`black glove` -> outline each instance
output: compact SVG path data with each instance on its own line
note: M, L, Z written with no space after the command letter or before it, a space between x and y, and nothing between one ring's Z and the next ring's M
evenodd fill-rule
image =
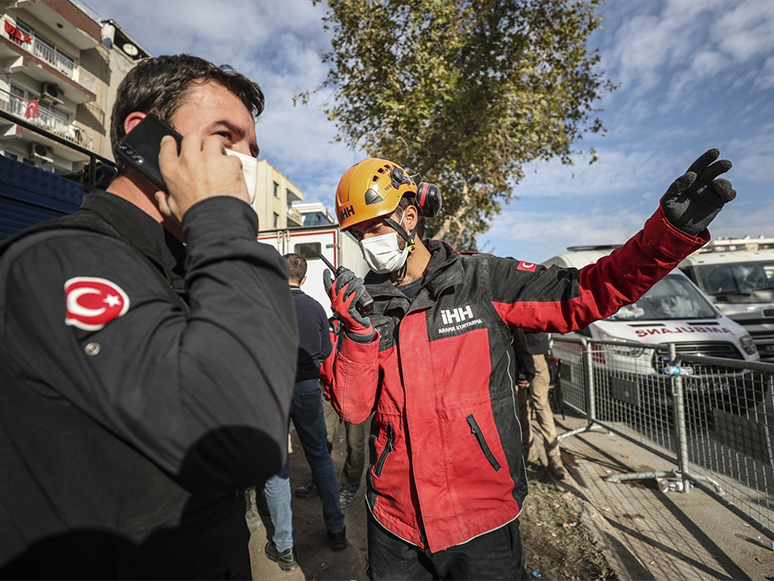
M356 307L357 300L365 291L364 281L347 268L340 267L337 271L335 290L333 288L333 281L331 272L327 268L323 273L323 281L326 292L330 298L332 309L339 317L343 323L348 334L372 337L374 330L369 318L360 314Z
M713 148L705 153L693 163L684 175L676 179L670 186L661 201L665 215L671 224L690 235L696 236L704 230L720 211L724 205L735 198L736 193L729 181L725 179L714 179L727 171L733 166L729 160L715 161L719 155L719 150Z

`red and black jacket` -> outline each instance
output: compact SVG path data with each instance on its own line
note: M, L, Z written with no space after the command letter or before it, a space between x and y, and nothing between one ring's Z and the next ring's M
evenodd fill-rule
M483 254L461 255L443 242L425 241L432 256L421 288L412 301L391 284L388 277L370 273L365 280L376 307L370 318L379 335L369 344L361 344L342 334L337 350L330 393L332 404L346 422L361 423L375 410L367 500L374 517L388 530L408 542L436 552L499 528L518 516L528 491L522 457L512 349L512 328L562 333L582 328L617 311L618 307L635 301L690 253L708 241L707 230L701 238L687 235L669 224L660 209L637 235L612 254L581 270L547 267Z

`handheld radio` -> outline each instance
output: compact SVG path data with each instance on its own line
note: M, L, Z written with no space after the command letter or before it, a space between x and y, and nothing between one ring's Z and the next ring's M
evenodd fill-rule
M356 308L361 315L368 316L373 310L374 302L372 298L364 288L362 295L358 299L356 303ZM340 266L337 270L327 258L320 253L318 256L337 278L344 267Z

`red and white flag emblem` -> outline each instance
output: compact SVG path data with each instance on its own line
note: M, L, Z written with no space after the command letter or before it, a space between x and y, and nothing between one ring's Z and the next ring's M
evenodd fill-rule
M520 261L517 266L517 270L535 272L538 265L536 263L526 262Z
M65 324L89 331L95 331L101 329L109 322L123 315L128 311L130 303L128 296L119 286L109 280L93 277L74 277L65 282L66 308Z

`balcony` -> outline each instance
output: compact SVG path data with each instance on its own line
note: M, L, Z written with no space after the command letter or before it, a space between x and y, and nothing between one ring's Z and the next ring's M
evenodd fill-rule
M35 31L25 26L17 26L6 19L3 26L0 30L0 35L12 42L25 52L29 53L48 64L60 73L93 94L96 92L96 77L81 67L70 57L54 45L36 35ZM82 99L72 99L79 103L86 102ZM9 53L12 49L6 49ZM44 78L39 80L48 80Z
M303 226L304 220L304 216L295 208L288 205L286 213L288 223L288 227Z
M48 131L84 148L92 150L92 135L65 119L41 107L38 108L38 117L27 117L26 113L30 102L6 91L0 89L0 108L22 119L35 124Z
M96 78L81 67L76 65L75 62L61 55L49 46L35 38L33 32L32 54L48 63L64 75L73 80L86 89L93 93L96 91Z

